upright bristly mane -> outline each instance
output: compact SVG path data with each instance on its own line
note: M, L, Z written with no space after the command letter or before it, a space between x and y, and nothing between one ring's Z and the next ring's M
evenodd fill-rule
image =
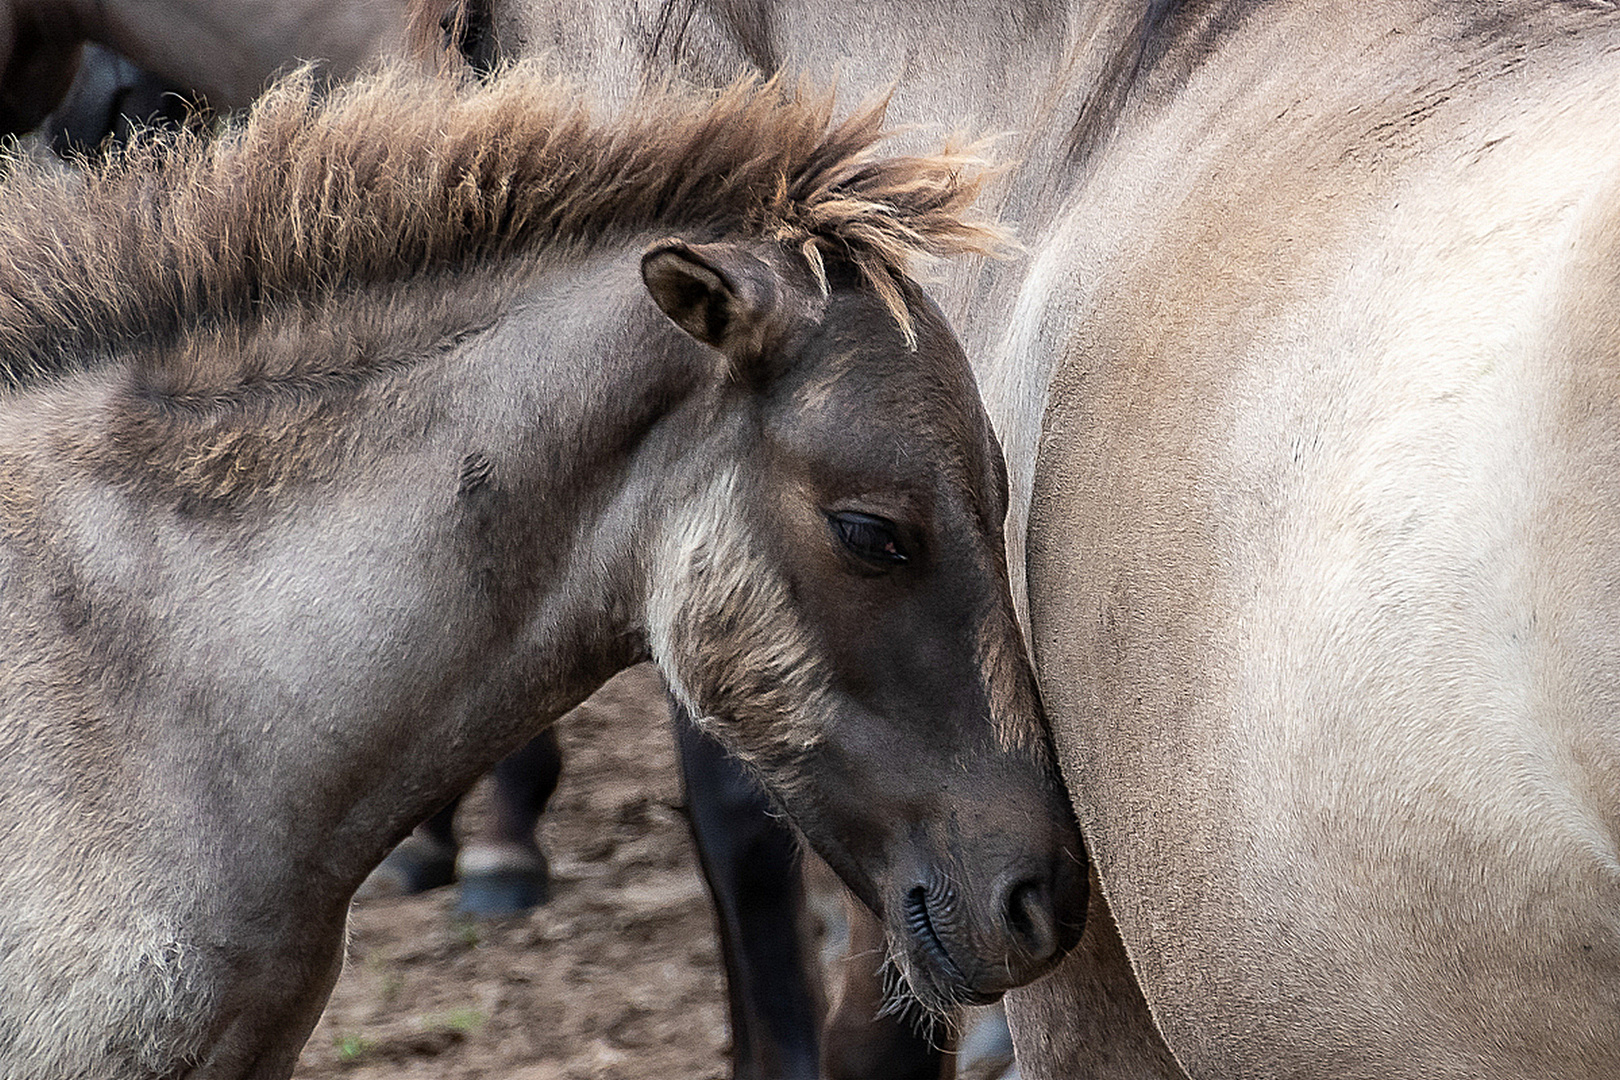
M19 165L0 191L0 387L23 384L137 345L162 345L199 326L248 322L301 305L324 304L351 291L651 229L737 228L796 247L818 268L823 254L852 260L905 324L896 278L914 256L983 251L999 242L996 230L966 216L980 183L974 158L949 146L934 156L883 159L873 152L883 135L881 102L833 125L831 95L789 89L779 81L743 81L716 95L657 90L611 118L597 120L577 87L519 65L483 86L391 68L326 93L307 71L278 83L237 127L214 139L194 134L145 142L119 160L78 175Z

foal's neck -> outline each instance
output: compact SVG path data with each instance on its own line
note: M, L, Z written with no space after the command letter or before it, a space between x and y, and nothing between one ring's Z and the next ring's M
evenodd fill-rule
M131 548L133 559L89 558L101 567L162 565L163 590L152 599L152 640L102 642L150 670L155 691L136 724L177 808L239 819L244 844L278 846L283 857L324 850L325 879L337 893L354 886L394 840L617 671L645 657L643 602L648 536L656 534L667 479L688 466L670 416L691 408L707 358L645 299L633 259L621 255L545 276L493 326L416 365L372 376L356 392L316 409L290 394L285 424L243 406L243 421L260 429L240 434L209 429L210 418L182 419L197 429L159 440L121 481L117 515L109 516L106 497L87 491L81 535ZM218 447L234 448L236 465L266 469L261 487L217 501L177 499L176 493ZM282 823L272 839L255 823Z
M644 598L650 541L690 448L672 417L691 406L701 369L713 362L657 312L642 290L634 259L605 259L521 303L495 326L467 343L460 356L413 375L443 422L427 421L412 465L427 482L402 477L387 500L404 499L404 513L421 522L415 548L428 565L404 571L425 576L417 585L428 599L416 622L444 639L427 646L442 662L406 679L422 690L394 767L381 769L379 795L351 811L357 846L368 836L387 840L380 818L396 831L407 828L623 668L646 658ZM386 789L401 779L421 786L424 795L407 806Z

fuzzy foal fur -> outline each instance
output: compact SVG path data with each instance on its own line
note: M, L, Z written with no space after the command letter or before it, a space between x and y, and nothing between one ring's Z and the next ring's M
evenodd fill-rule
M209 337L224 320L250 320L256 334L265 315L349 297L360 287L433 280L438 273L609 242L649 229L745 230L800 247L815 266L825 253L855 263L902 323L909 318L894 277L917 255L985 251L1001 243L995 228L963 217L979 188L973 156L949 150L930 158L873 158L884 109L877 103L830 129L832 98L788 93L778 83L743 82L696 109L689 95L652 93L613 120L596 120L574 87L524 67L475 94L398 69L333 92L324 104L310 72L286 80L262 99L243 129L221 140L159 137L88 178L42 171L9 182L0 240L0 375L17 384L128 346L165 346L162 366L176 374L170 393L216 393L220 380L298 376L310 361L291 351L259 362L215 350ZM426 331L442 335L460 328L440 324Z
M650 655L707 728L750 761L810 841L888 923L901 967L928 1000L985 999L1046 969L1075 938L1085 893L1083 852L1053 765L1006 585L1004 472L965 361L940 317L902 273L909 257L980 249L998 238L963 216L975 190L960 156L876 159L879 109L830 127L830 105L749 83L704 100L655 94L616 120L595 124L571 91L518 70L481 89L386 73L318 100L310 77L294 77L218 144L153 145L83 180L22 174L3 192L0 252L0 660L0 1075L85 1078L286 1076L337 972L347 899L369 868L417 821L621 667ZM912 559L881 573L840 546L827 514L887 517ZM907 938L927 895L927 933Z

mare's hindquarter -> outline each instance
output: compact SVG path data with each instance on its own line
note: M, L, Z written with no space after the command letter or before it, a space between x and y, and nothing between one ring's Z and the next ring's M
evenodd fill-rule
M1620 324L1620 134L1609 107L1620 87L1615 19L1581 11L1515 9L1488 27L1449 13L1414 21L1411 8L1271 7L1222 31L1173 91L1151 84L1095 161L1060 226L1040 239L1026 303L1049 311L1042 339L1059 341L1032 502L1029 563L1034 644L1065 772L1133 970L1168 1046L1191 1077L1611 1077L1620 1074ZM1028 1075L1175 1076L1174 1066L1094 1057L1070 995L1090 977L1071 963L1010 999Z
M633 432L674 398L673 385L602 358L652 356L686 344L643 299L634 258L618 253L572 268L568 290L543 277L516 298L496 286L416 301L468 321L446 336L454 344L407 357L350 393L262 389L200 409L161 402L125 364L0 402L0 849L0 1077L285 1076L337 976L348 896L392 843L500 756L637 657L623 624L650 495ZM330 337L289 338L311 349L377 323L372 311Z

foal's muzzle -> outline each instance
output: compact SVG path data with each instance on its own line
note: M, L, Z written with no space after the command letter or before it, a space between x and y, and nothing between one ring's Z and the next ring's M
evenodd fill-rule
M1087 895L1087 866L1079 846L1044 865L1015 864L994 877L979 899L962 895L950 876L930 866L901 892L888 919L895 952L915 994L924 1005L938 1010L960 1004L982 1005L995 1001L1006 991L1029 982L1051 968L1078 942L1084 923Z

